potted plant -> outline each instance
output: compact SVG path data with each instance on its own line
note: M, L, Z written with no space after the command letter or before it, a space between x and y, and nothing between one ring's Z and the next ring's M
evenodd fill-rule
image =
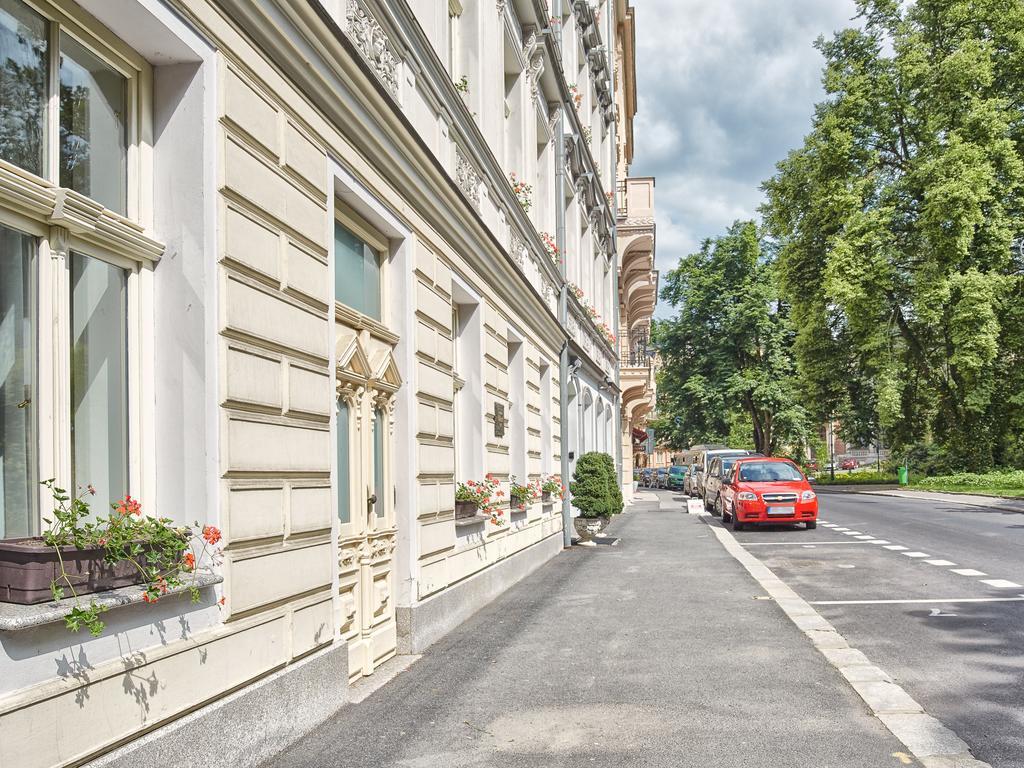
M218 563L221 532L215 527L206 525L198 536L190 526L174 526L172 519L143 516L140 502L128 495L111 505L111 513L93 518L88 500L96 491L90 484L74 498L52 480L42 482L51 492L54 501L53 518L44 520L50 528L40 537L0 542L0 601L29 604L73 598L76 605L65 618L66 627L73 632L86 627L95 637L102 633L105 623L98 618L104 608L91 601L86 607L79 602L81 596L123 587L138 585L142 587L142 601L155 603L172 588L187 587L194 602L199 600L199 589L196 585L197 563Z
M619 502L617 508L613 489L617 491L614 474L614 463L609 455L596 452L590 452L582 455L577 462L570 488L573 506L579 511L579 516L574 519L574 525L582 545L593 545L592 539L608 525L612 514L622 510L621 491L619 493Z
M541 481L542 501L545 503L551 503L555 496L560 500L564 499L565 495L565 489L563 484L559 475L551 474Z
M539 500L541 495L539 483L535 482L523 485L517 483L514 475L510 479L510 487L509 496L510 508L517 511L525 511Z
M517 199L524 211L528 213L532 206L532 186L519 178L515 172L509 173L510 184Z
M503 510L500 506L500 499L504 496L494 475L488 473L483 481L469 480L463 483L458 483L455 498L455 520L476 518L489 519L494 525L504 525Z

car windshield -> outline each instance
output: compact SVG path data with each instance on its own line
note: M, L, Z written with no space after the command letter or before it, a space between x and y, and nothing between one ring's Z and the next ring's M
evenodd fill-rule
M674 466L670 469L670 474L676 475L683 474L685 471L684 467Z
M749 482L777 482L798 481L803 479L801 474L795 466L787 462L745 462L740 465L739 480Z
M732 468L735 463L736 459L722 459L722 474L726 474Z

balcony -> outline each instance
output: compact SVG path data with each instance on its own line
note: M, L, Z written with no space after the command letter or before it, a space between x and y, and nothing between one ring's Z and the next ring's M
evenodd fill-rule
M622 179L618 186L617 222L619 262L620 318L626 328L646 327L654 313L658 291L658 273L655 267L655 248L656 236L654 198L655 179L648 177Z

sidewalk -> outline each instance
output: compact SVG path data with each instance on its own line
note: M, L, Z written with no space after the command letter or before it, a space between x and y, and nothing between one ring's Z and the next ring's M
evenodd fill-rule
M418 662L360 703L348 707L268 765L277 768L524 766L639 766L663 768L858 768L905 765L893 755L906 750L868 711L850 687L772 601L758 599L764 591L723 548L700 517L682 514L680 503L638 502L608 530L622 539L617 547L576 548L566 551L430 648Z

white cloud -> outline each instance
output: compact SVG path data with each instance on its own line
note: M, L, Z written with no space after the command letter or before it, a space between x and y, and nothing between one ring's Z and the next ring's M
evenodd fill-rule
M635 142L634 174L657 176L658 267L667 272L680 257L698 248L703 239L721 234L736 218L753 218L762 199L760 183L771 175L775 165L809 130L814 103L821 98L821 57L813 47L814 39L855 23L854 0L636 0L638 111L634 128Z

